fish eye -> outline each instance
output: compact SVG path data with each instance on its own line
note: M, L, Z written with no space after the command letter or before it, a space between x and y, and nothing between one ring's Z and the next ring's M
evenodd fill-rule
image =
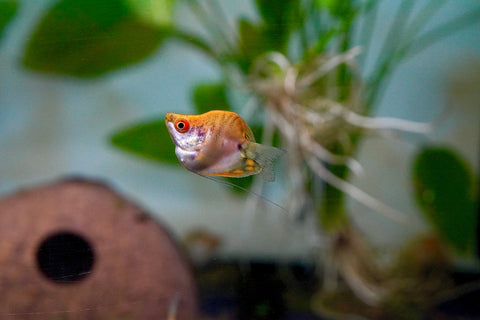
M181 133L183 133L187 132L189 128L189 124L187 120L183 119L178 119L175 123L174 125L177 131Z

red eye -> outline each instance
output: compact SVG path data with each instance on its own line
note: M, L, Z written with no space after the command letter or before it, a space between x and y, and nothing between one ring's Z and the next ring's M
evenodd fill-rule
M183 133L187 132L188 131L190 126L189 125L188 121L184 119L180 119L175 122L175 127L178 132Z

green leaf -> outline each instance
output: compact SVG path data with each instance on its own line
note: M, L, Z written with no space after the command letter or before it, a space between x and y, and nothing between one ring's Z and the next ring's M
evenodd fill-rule
M5 1L0 1L0 39L3 35L3 32L8 23L10 22L15 15L18 9L18 6L17 1L13 0L3 0Z
M174 145L167 130L164 119L160 119L158 120L146 121L118 131L111 136L110 141L116 147L123 150L140 156L152 160L163 163L173 163L178 164L178 160L174 152Z
M438 147L426 147L417 154L413 168L413 177L415 197L426 218L438 232L440 236L461 253L472 253L475 246L476 236L477 215L476 210L477 194L473 174L465 161L450 149Z
M320 8L327 8L332 15L342 19L343 20L347 20L352 18L357 8L355 5L357 1L347 0L315 0L315 4Z
M212 110L230 110L226 90L226 85L222 82L209 82L207 83L201 83L194 87L192 94L193 101L196 109L196 112L200 114Z
M173 23L173 12L175 0L124 0L125 5L138 15L139 19L148 24L155 25L161 27L171 27Z
M267 51L264 36L264 32L261 26L252 24L252 23L245 19L240 19L238 24L239 42L239 56L237 60L241 69L246 73L248 72L253 61L256 57L266 52Z
M321 53L323 53L331 41L339 34L339 30L335 28L332 27L332 28L328 30L319 36L317 40L310 50L306 52L306 54L314 56L316 56Z
M277 1L273 4L271 0L254 0L258 11L262 17L265 23L269 25L281 27L287 30L292 27L298 26L302 24L301 18L304 18L299 14L301 11L301 0L289 0Z
M262 140L263 131L263 127L260 125L251 125L253 126L249 126L251 130L254 135L256 142L260 143L264 143ZM275 147L279 147L281 143L281 139L278 131L275 131L273 137L272 141L265 142L265 144L270 144Z
M285 52L288 45L289 37L292 31L303 24L305 18L302 13L300 0L290 0L276 1L273 5L271 0L255 0L258 10L263 19L264 23L263 29L265 34L266 46L269 50L279 51L283 53Z
M29 38L22 62L25 67L35 71L68 75L78 77L95 77L142 60L154 52L169 33L168 31L171 26L174 0L60 0L44 15L34 32Z

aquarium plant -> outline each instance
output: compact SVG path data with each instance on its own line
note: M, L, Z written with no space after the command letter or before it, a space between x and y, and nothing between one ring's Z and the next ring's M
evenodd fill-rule
M289 195L285 204L292 218L309 216L328 239L329 248L316 261L324 272L323 285L312 299L317 310L335 313L339 310L367 315L371 317L403 313L403 318L408 318L430 305L441 284L448 283L448 262L443 247L447 246L459 254L473 255L475 248L477 185L472 171L454 150L439 146L420 147L412 167L412 183L421 212L432 227L432 236L414 240L399 256L414 261L414 252L429 252L429 256L410 268L400 268L402 259L392 267L382 267L375 262L373 251L351 222L346 205L347 196L352 197L379 213L398 221L401 229L405 218L402 213L351 184L349 179L363 168L355 158L366 133L374 134L392 130L423 134L433 129L430 124L374 115L383 93L397 67L415 54L461 29L479 23L480 6L432 28L428 22L451 0L402 1L391 20L386 37L372 67L366 70L365 63L372 56L371 43L381 0L251 0L256 17L232 17L226 13L218 0L59 0L53 2L29 37L21 62L29 70L85 79L100 79L105 75L143 60L160 50L166 41L181 41L219 66L219 80L199 82L191 92L194 114L214 109L235 110L249 108L262 116L246 119L261 142L285 148ZM127 126L112 134L111 143L118 148L156 161L161 165L177 163L163 118L153 119ZM187 27L177 16L178 7L195 17L197 28ZM255 177L234 181L243 187L262 186ZM419 281L429 282L418 300L411 295ZM438 265L431 277L421 277L433 265ZM9 17L0 16L0 28ZM1 7L13 1L0 1Z

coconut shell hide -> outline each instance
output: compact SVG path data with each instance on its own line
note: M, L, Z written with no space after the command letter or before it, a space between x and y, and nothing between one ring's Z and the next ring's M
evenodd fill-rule
M168 309L172 302L178 300L178 311L176 320L191 320L196 318L196 297L194 281L188 265L174 242L167 232L140 209L102 184L79 180L70 180L19 192L0 200L0 319L88 319L92 320L125 319L137 320L150 319L161 320L167 318Z

